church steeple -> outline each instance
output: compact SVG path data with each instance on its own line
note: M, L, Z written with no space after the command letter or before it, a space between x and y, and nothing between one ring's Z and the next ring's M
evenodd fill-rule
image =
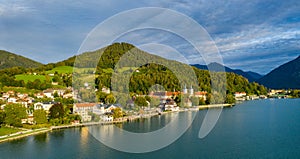
M186 86L186 83L184 86L183 93L186 94L188 93Z
M191 84L190 91L190 95L193 95L194 93L194 91L192 86Z

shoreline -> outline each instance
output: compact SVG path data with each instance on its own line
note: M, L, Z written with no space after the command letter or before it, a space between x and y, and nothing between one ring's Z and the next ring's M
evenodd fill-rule
M0 136L0 143L1 143L18 139L30 136L48 132L55 130L66 129L70 128L83 127L95 125L107 125L116 124L133 121L138 119L145 118L150 118L156 116L177 112L196 111L204 110L205 109L216 108L231 107L235 105L233 104L215 104L211 105L204 105L196 106L189 108L183 108L177 111L172 111L156 113L147 114L139 115L134 115L126 117L115 119L117 120L104 122L103 121L97 122L90 122L78 124L63 125L57 126L52 126L49 128L43 128L31 130L22 131L12 134L8 135Z

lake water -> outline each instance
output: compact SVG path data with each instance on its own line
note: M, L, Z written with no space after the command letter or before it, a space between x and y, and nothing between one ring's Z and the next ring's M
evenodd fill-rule
M300 158L300 99L270 99L266 100L249 101L236 105L235 107L223 109L222 113L217 123L212 131L203 139L198 139L198 133L202 122L206 113L206 109L198 112L193 123L181 137L173 143L162 149L153 152L137 154L118 151L106 146L94 138L89 132L87 127L60 130L28 137L0 144L0 158L6 159L11 158L52 158L77 158L124 159L139 158L143 159L158 158L186 159L207 158ZM145 132L157 130L167 124L172 120L172 114L162 115L162 116L124 124L119 126L126 130L136 132ZM110 126L101 126L105 128ZM179 116L184 114L178 113Z

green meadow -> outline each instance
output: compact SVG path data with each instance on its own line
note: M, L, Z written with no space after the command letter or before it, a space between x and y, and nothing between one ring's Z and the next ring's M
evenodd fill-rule
M51 70L47 71L46 70L46 74L54 74L56 72L59 74L68 74L73 72L73 67L69 66L58 66L60 67L56 67Z
M46 76L44 75L34 75L30 74L32 75L28 74L22 74L18 75L15 75L16 80L23 80L26 84L28 81L32 81L32 82L37 79L38 79L42 82L46 80Z
M0 130L0 136L8 135L14 133L18 132L21 130L7 127L1 127Z

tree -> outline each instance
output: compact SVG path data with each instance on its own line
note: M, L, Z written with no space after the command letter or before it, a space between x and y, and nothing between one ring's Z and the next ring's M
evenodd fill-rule
M5 112L2 110L0 110L0 128L3 123L4 123L5 119Z
M199 98L197 97L190 97L191 101L193 106L198 106L199 104Z
M206 104L204 98L200 98L199 101L199 105L205 105Z
M113 109L113 117L114 119L118 118L123 117L123 113L121 108L117 107L118 108Z
M22 119L28 118L27 117L26 108L20 104L7 104L4 109L6 115L5 118L5 123L9 125L18 127L22 126Z
M57 103L52 106L51 107L49 110L49 118L52 119L62 118L64 117L64 113L65 113L63 105L61 103Z
M149 102L151 102L151 98L149 96L145 96L145 99Z
M114 96L112 95L114 94L110 94L106 96L105 101L106 104L111 104L116 102L116 100Z
M97 93L97 97L99 102L103 102L104 103L106 98L108 95L108 94L101 91L98 91Z
M235 102L235 97L231 94L227 94L226 97L225 103L231 104Z
M37 124L43 124L47 123L47 115L46 111L42 109L37 109L39 110L36 110L33 112L34 120L36 123Z
M53 95L54 99L55 98L59 97L58 92L56 90Z
M138 98L137 96L134 102L136 105L141 106L147 106L148 105L147 101L144 97L140 96Z
M157 107L160 103L160 99L158 98L154 98L152 97L150 101L150 106L153 107Z

